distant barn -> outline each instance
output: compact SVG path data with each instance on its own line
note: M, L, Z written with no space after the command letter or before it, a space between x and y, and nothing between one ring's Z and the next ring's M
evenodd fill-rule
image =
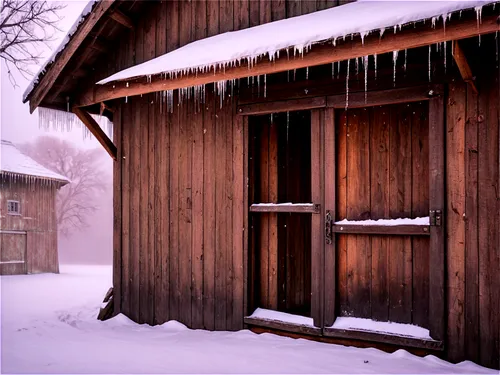
M49 170L22 153L10 142L2 140L1 145L0 172L0 275L6 275L49 272L59 273L57 238L57 226L55 202L57 190L69 182L67 178Z

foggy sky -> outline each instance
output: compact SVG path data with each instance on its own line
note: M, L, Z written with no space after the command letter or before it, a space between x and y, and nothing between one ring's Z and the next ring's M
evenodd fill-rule
M13 71L18 87L13 87L9 80L7 70L3 62L0 63L1 84L1 89L0 100L1 106L0 125L0 138L11 141L14 143L21 143L33 141L37 137L41 135L52 135L69 140L81 147L89 148L100 147L99 143L92 137L84 139L82 130L79 127L69 132L59 132L52 130L39 129L38 122L38 110L31 115L29 112L29 103L23 104L22 99L23 94L29 82L18 73ZM79 17L88 1L75 0L60 2L65 4L66 8L60 13L61 20L57 26L61 29L61 33L56 31L55 40L50 43L50 48L44 47L40 66L34 66L31 68L32 72L36 73L50 55L52 50L56 49L73 24Z

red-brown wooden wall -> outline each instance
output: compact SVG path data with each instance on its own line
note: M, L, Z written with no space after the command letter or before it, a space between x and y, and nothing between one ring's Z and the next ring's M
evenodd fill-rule
M246 260L243 252L246 247L246 148L248 144L245 120L235 114L235 100L227 98L221 110L219 98L209 93L201 111L195 113L193 103L185 101L170 114L161 114L155 94L116 101L115 136L119 157L115 167L115 292L117 296L117 310L140 322L159 323L169 319L176 319L194 328L221 329L241 329L246 312ZM464 83L450 83L446 104L446 167L448 206L445 217L448 233L446 286L447 335L447 357L452 360L472 359L482 364L498 368L499 336L498 320L499 298L499 176L498 72L494 66L478 71L480 92L477 97ZM337 1L172 1L147 4L134 31L125 31L118 47L105 70L95 72L97 78L150 59L200 38L336 5ZM336 86L341 94L345 83Z

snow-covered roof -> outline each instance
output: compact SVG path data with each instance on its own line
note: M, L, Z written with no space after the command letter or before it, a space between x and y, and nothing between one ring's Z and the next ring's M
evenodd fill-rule
M361 0L356 2L296 17L281 20L233 32L229 32L193 42L183 47L151 60L116 73L98 82L100 84L143 76L148 76L165 73L187 73L193 71L202 71L240 63L244 60L250 61L266 55L271 59L279 57L279 51L292 48L295 53L301 53L313 44L331 40L335 40L356 34L363 38L371 32L382 33L389 28L395 32L403 25L430 19L433 25L439 18L445 22L450 19L453 13L475 8L479 23L483 6L499 2L490 0L430 1L383 1Z
M5 140L0 140L0 174L4 173L26 177L34 177L53 180L60 182L64 184L70 182L67 178L46 168L24 154L12 143Z
M34 76L33 80L30 83L23 94L23 102L27 102L26 101L28 97L35 87L39 82L42 77L46 72L48 67L55 61L60 52L62 52L75 33L86 18L90 13L97 0L90 0L84 8L81 13L59 45Z

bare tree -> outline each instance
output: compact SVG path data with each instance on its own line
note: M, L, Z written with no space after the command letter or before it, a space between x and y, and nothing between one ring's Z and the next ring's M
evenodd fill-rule
M97 195L105 192L111 182L111 178L100 168L105 154L100 148L88 150L75 148L70 142L49 136L38 137L34 143L25 144L20 147L23 152L47 168L68 178L71 182L60 189L57 196L56 205L57 219L59 232L66 236L77 230L81 230L87 227L90 215L98 210Z
M13 85L17 85L10 69L14 68L19 71L22 76L26 78L31 75L30 66L39 64L42 56L39 50L40 46L52 40L54 32L58 30L57 23L60 19L58 13L65 6L58 2L30 0L0 0L1 4L0 17L0 57L3 61L8 71L9 77Z

